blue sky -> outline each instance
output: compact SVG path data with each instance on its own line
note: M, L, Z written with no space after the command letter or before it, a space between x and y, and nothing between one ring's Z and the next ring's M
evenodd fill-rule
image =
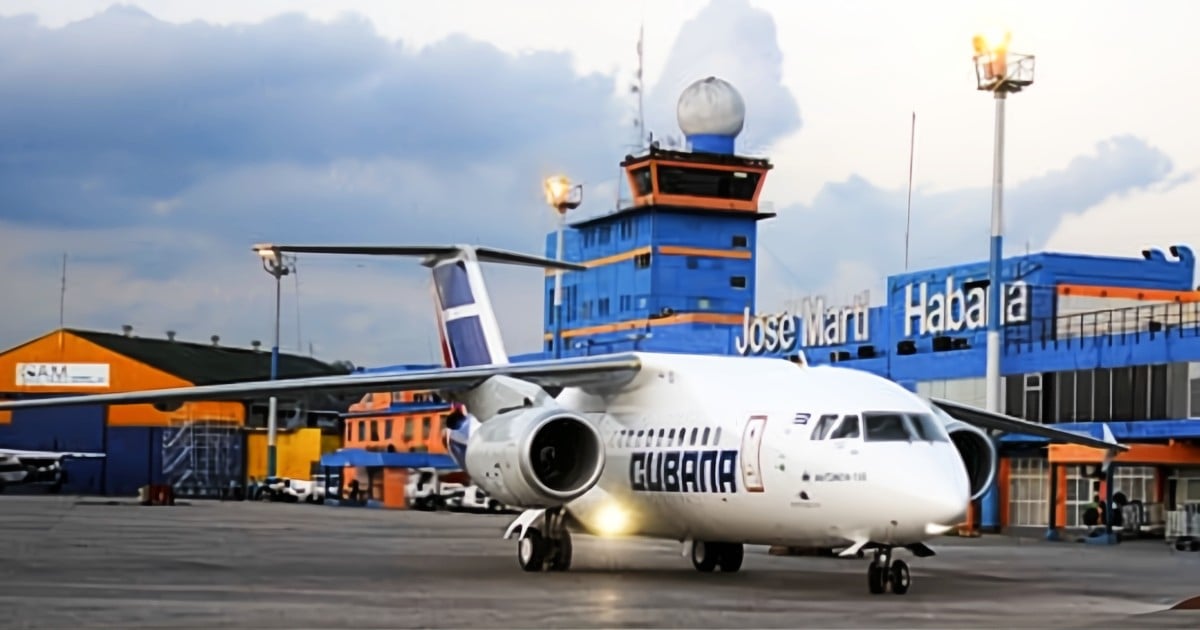
M1145 246L1200 240L1189 214L1200 190L1193 176L1200 165L1200 134L1188 115L1195 96L1182 57L1167 42L1182 41L1200 10L1186 3L1137 6L1089 3L1087 23L1075 19L1083 4L924 2L902 11L883 1L822 8L743 0L591 3L393 3L237 2L34 2L0 1L0 139L0 294L19 297L0 322L0 347L15 345L58 325L60 256L68 252L67 325L159 335L175 329L183 339L269 342L272 286L249 247L259 241L381 243L467 241L538 252L554 220L539 196L541 178L561 171L586 184L584 212L602 211L613 204L618 162L634 140L635 99L629 95L639 20L646 23L647 120L657 136L678 134L672 115L679 90L698 77L720 75L742 90L749 112L741 150L770 156L776 164L764 194L781 216L763 225L759 304L765 310L814 291L838 298L868 288L877 294L887 274L901 270L910 118L918 112L911 257L917 268L984 257L988 225L992 103L974 89L969 40L975 29L1001 23L1014 29L1014 48L1038 53L1038 83L1009 102L1006 198L1010 251L1052 249L1135 255ZM368 365L433 360L434 329L425 276L412 262L307 258L285 286L283 347ZM488 271L508 342L517 352L537 347L541 319L540 275L536 271L497 269ZM1110 90L1100 79L1118 76L1122 87Z

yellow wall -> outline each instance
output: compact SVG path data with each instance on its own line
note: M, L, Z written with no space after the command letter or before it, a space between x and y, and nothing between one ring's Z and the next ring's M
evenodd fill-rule
M303 480L311 480L311 465L319 459L327 443L319 428L305 428L287 432L277 432L277 473L279 477ZM261 480L266 477L267 432L263 431L255 431L247 435L247 476Z
M192 383L134 360L112 352L105 348L65 331L55 331L0 354L0 391L8 392L97 394L180 387L191 387ZM223 420L244 423L244 406L240 403L203 402L188 404L173 412L160 412L147 404L110 406L106 422L113 426L169 426L172 420L186 419L203 420ZM82 387L76 386L40 387L16 386L16 367L18 363L103 363L109 365L109 387ZM0 422L5 422L8 418L0 418Z

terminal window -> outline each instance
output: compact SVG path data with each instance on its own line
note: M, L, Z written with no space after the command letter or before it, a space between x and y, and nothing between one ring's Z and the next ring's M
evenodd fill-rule
M638 195L645 195L651 193L651 174L649 165L632 170L634 184Z
M746 288L746 276L732 276L730 279L730 283L731 287L738 288Z
M760 173L735 172L684 167L658 165L658 189L661 194L681 195L749 201L753 199L760 177Z

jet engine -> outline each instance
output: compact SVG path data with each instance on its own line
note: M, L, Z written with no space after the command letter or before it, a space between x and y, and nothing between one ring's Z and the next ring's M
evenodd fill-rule
M602 436L587 418L555 406L524 407L499 414L482 422L470 437L465 459L466 470L471 479L492 497L505 504L522 507L550 507L564 504L584 494L596 484L604 468L605 456Z
M946 422L946 429L953 443L961 456L970 481L971 500L978 499L990 486L994 482L997 460L997 452L993 441L985 432L976 427L957 420Z

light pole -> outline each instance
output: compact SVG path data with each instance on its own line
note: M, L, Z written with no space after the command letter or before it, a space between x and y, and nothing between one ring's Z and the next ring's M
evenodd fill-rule
M974 39L974 60L977 78L977 90L993 92L995 105L994 172L993 176L987 329L986 396L987 410L1000 412L1001 392L1000 365L1001 300L1003 295L1001 273L1003 227L1002 212L1004 123L1006 97L1010 93L1016 93L1033 83L1034 69L1034 56L1009 52L1008 47L1012 35L1006 31L1001 37L990 39L978 34Z
M569 178L561 175L548 178L544 181L544 190L546 201L558 214L556 253L556 260L562 263L564 256L564 235L567 211L578 207L582 201L582 185L571 185ZM556 268L553 299L554 325L554 335L553 342L554 358L560 358L562 354L562 310L561 306L562 278L562 270Z
M255 251L262 257L263 268L275 278L275 285L274 332L270 368L270 380L277 380L278 372L280 326L281 278L290 273L290 268L286 264L283 254L274 248L255 246ZM268 420L267 478L275 478L277 471L277 453L276 449L277 431L277 396L269 397Z

